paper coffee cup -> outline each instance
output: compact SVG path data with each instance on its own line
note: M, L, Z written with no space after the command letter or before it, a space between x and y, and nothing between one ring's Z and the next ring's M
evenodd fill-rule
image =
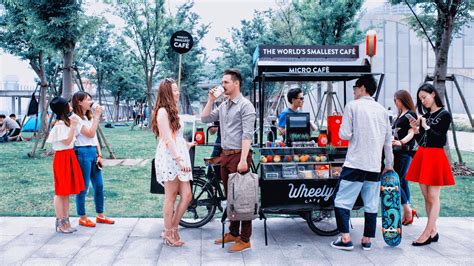
M213 95L217 98L221 96L224 91L224 88L222 86L218 86L214 92Z

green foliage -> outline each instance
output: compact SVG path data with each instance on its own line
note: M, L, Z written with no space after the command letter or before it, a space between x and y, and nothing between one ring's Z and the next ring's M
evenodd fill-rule
M395 0L390 1L393 5L398 4L406 4L406 1L414 10L417 6L420 11L417 15L428 35L425 35L416 18L412 15L406 18L411 29L415 31L418 36L428 40L428 37L434 43L436 50L440 47L444 31L452 26L452 30L449 43L454 38L461 37L462 27L468 25L473 21L474 2L470 0L444 1L411 0L407 1ZM450 17L454 14L454 17Z
M146 88L141 67L130 52L130 48L126 43L124 39L113 32L115 27L102 18L98 31L93 33L87 34L82 38L79 44L78 57L78 61L81 67L89 72L88 77L97 83L98 90L104 89L108 91L115 97L122 99L133 100L140 99L146 96L145 89Z
M81 1L73 0L37 0L33 1L27 1L29 8L38 30L38 39L58 50L64 52L71 49L74 49L77 42L84 33L91 28L94 23L92 18L86 17L81 7Z
M301 28L301 32L305 37L308 44L328 45L335 44L344 44L351 45L360 43L363 37L363 33L359 30L360 12L364 0L353 1L343 0L332 1L324 0L319 1L307 0L294 1L295 9L300 18L302 24Z
M117 11L116 14L125 20L126 25L124 29L123 34L128 42L129 40L133 45L131 52L135 60L141 66L146 86L146 93L148 106L153 106L153 94L152 87L154 83L159 65L163 58L165 53L166 41L166 37L163 33L170 24L170 18L166 15L164 7L164 0L157 0L153 1L133 1L117 2L116 7ZM147 109L152 110L152 108Z
M222 38L218 38L219 47L217 50L221 52L224 55L216 60L212 61L215 71L209 75L211 79L220 79L224 70L228 68L235 68L239 69L242 75L243 81L241 88L242 93L246 95L250 93L253 87L253 64L252 62L253 54L258 45L270 43L267 36L269 31L268 24L269 19L268 12L255 11L252 20L242 20L240 29L236 28L232 28L232 40L230 41Z
M205 74L204 71L204 64L206 60L206 52L205 48L201 46L201 40L209 32L209 25L199 24L200 17L193 11L194 1L189 0L182 5L178 7L176 15L172 17L170 25L166 29L166 35L169 39L173 33L179 30L184 30L190 33L193 37L193 48L187 53L182 55L181 91L183 95L182 99L186 100L185 104L189 105L190 100L191 101L199 100L204 93L205 92L197 87L197 84ZM171 76L177 79L178 75L178 54L167 43L166 46L167 47L162 65L160 78Z

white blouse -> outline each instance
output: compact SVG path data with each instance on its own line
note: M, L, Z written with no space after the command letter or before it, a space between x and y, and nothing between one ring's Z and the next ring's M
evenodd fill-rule
M62 121L58 121L52 129L48 137L47 142L52 144L52 146L53 150L58 151L70 149L74 148L74 144L75 136L69 145L65 145L62 141L67 139L69 134L70 128Z
M98 146L99 144L97 137L97 133L93 138L85 137L81 132L82 127L84 126L88 128L90 128L91 127L93 123L93 119L89 120L85 116L83 120L80 116L76 115L78 114L74 114L70 117L74 117L79 120L79 122L76 129L76 139L74 145L75 146Z

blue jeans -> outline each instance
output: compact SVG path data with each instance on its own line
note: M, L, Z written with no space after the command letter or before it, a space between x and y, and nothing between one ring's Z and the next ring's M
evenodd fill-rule
M74 148L75 152L81 168L83 175L85 187L85 190L81 191L76 197L76 204L77 214L80 216L86 215L85 205L85 201L89 186L90 181L91 182L94 190L94 201L97 214L98 213L104 213L104 198L103 181L102 174L101 170L97 166L97 146L80 146Z
M364 230L364 236L367 237L374 238L376 230L376 221L379 201L380 181L379 173L366 171L347 167L343 167L337 188L336 196L334 201L336 221L338 229L341 233L349 233L349 225L350 213L356 201L360 193L364 203L364 215L365 219Z
M403 153L395 153L394 156L394 169L397 173L399 175L400 183L401 191L400 189L401 195L401 203L402 205L407 204L409 204L410 200L410 191L408 182L405 178L407 172L409 167L412 160L412 158L409 154Z

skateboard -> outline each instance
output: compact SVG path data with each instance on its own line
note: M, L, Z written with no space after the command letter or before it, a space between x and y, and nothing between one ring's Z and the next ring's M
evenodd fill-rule
M381 194L382 226L382 232L384 240L388 245L393 247L399 245L402 239L401 209L401 203L399 187L400 188L399 178L398 174L394 171L389 171L382 175L381 180Z

